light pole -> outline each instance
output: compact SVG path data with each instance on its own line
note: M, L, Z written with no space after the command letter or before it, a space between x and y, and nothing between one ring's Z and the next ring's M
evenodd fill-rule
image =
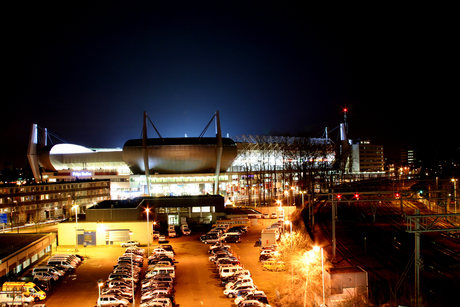
M314 250L316 251L321 250L321 254L322 270L322 306L325 306L325 282L324 265L323 249L322 247L314 246Z
M146 208L147 220L147 244L148 250L147 248L148 256L149 258L149 241L150 235L149 218L149 213L150 209L148 208Z
M457 190L456 186L457 182L457 179L453 178L450 180L453 182L454 188L454 199L455 209L455 213L457 213Z
M99 279L98 282L99 297L98 298L98 307L101 307L101 303L100 299L101 293L101 286L103 286L103 284L104 284L102 279Z
M75 248L75 252L78 252L78 231L77 233L78 219L77 210L79 206L75 204L74 206L73 204L73 207L75 211L75 220L76 224L75 229L75 235L76 239Z
M131 258L131 277L132 295L133 301L132 306L135 306L134 283L134 279L133 264L133 260L132 255L133 257L133 253L131 250L130 254ZM133 233L131 230L129 233L131 240L131 237Z

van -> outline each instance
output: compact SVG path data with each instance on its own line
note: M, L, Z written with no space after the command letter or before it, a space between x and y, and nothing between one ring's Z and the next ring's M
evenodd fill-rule
M165 275L175 278L175 268L172 266L159 266L161 267L156 267L152 269L149 273L149 275L153 276L160 275Z
M75 267L79 265L81 263L78 260L74 259L73 260L70 256L60 255L54 255L50 257L50 259L57 260L63 260L67 261L71 264L75 266Z
M203 235L200 238L200 239L202 242L206 244L211 243L215 243L220 241L219 236L215 234L211 234L207 233L209 234Z
M76 266L72 264L65 260L53 259L49 259L47 262L47 266L62 267L66 269L68 271L74 270Z
M189 228L187 224L182 224L181 227L181 231L183 234L184 235L189 235L191 234L191 230Z
M1 306L22 306L20 307L27 306L32 306L34 302L34 297L24 295L23 293L14 291L2 291L0 294L0 302Z
M220 278L224 278L228 276L232 275L237 272L243 270L243 268L239 266L231 266L229 267L222 267L219 272Z
M36 272L47 272L52 273L61 277L65 275L65 272L54 267L50 266L41 266L33 268L32 273L33 276Z
M5 282L2 286L2 291L7 292L19 292L23 294L23 295L27 297L28 296L33 297L35 301L43 300L46 299L46 293L38 287L35 283L31 282Z

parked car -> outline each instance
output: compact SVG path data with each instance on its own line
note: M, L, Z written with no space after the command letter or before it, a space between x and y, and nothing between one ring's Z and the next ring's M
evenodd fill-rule
M159 231L153 231L153 239L159 239L160 235L161 235Z
M247 300L240 302L238 305L238 307L270 307L270 305L268 305L260 301L256 300Z
M240 235L230 235L226 236L223 240L223 242L228 243L239 243L241 242L241 238Z
M262 218L267 219L270 217L268 213L263 213L262 216Z
M278 271L283 271L287 268L285 268L285 263L281 261L277 261L273 259L268 259L270 260L265 261L263 265L263 270Z
M275 219L277 218L277 213L276 212L272 212L270 216L270 218Z
M99 306L103 307L106 306L110 306L128 307L129 305L129 301L126 299L118 297L114 295L101 295L96 302L96 305Z
M135 240L131 240L121 243L121 247L134 247L132 246L138 247L140 246L140 242Z
M241 284L229 289L225 289L223 293L223 294L229 298L233 298L236 297L239 290L248 289L252 291L258 290L257 289L257 288L254 284L250 283L244 283L242 284Z
M59 276L50 272L38 271L40 272L34 272L33 278L34 280L47 281L57 281L59 278Z

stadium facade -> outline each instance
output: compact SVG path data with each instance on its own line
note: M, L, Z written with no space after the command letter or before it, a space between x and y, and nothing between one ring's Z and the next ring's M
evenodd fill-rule
M164 138L158 133L159 138L147 138L146 116L144 116L143 138L128 140L122 148L88 148L73 144L47 145L48 135L47 129L39 128L36 124L32 125L28 154L29 161L36 180L48 182L71 181L83 179L101 179L110 180L110 194L112 199L126 199L141 196L183 196L209 194L219 194L231 201L245 198L247 202L265 203L280 196L292 196L306 190L320 189L320 186L312 186L312 177L326 174L329 176L338 169L346 170L352 161L344 126L340 125L340 144L336 145L326 134L320 138L242 135L233 137L221 137L219 118L216 112L216 137Z

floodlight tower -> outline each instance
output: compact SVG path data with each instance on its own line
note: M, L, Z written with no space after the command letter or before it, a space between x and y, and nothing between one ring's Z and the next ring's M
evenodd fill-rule
M344 123L346 131L347 135L348 134L348 130L347 115L347 108L345 108L343 109L344 115Z

